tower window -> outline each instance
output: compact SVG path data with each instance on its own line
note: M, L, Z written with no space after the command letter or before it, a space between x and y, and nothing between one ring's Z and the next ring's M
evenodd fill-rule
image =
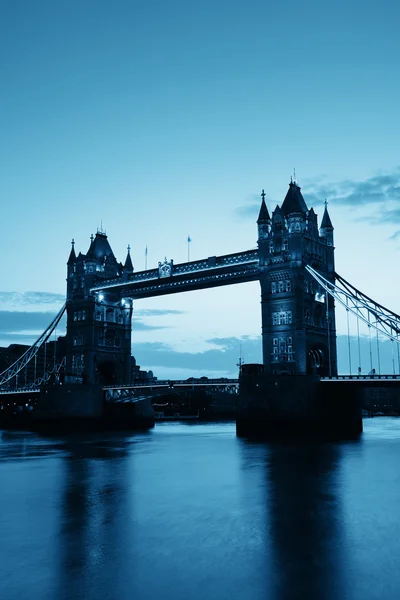
M272 254L274 251L274 246L273 242L270 242L269 247L269 252Z
M292 322L292 311L282 311L278 312L273 312L272 315L272 321L273 325L291 324Z
M288 250L288 241L286 238L283 242L283 249L284 251Z
M276 293L277 289L276 288L276 282L272 282L271 287L271 291L273 294Z

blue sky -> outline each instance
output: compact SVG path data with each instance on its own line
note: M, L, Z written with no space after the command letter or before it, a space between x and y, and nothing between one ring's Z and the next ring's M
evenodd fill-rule
M3 216L0 223L2 244L0 311L0 344L28 340L43 326L44 312L55 311L62 303L71 237L75 238L77 251L87 252L90 234L103 224L118 260L124 260L129 242L136 271L144 268L144 250L147 244L149 268L166 256L178 263L187 259L187 235L191 235L191 259L253 248L256 244L260 189L265 188L269 209L283 200L294 167L306 201L321 216L326 197L335 230L337 272L395 312L400 312L398 269L400 241L400 131L398 101L400 94L398 25L400 9L395 1L355 2L181 1L6 1L0 4L0 128L0 193ZM136 302L134 322L134 349L138 362L162 375L180 376L193 369L193 354L202 373L235 372L240 345L247 360L261 360L259 287L255 283ZM338 333L345 333L345 318L338 315ZM14 312L29 313L18 321Z

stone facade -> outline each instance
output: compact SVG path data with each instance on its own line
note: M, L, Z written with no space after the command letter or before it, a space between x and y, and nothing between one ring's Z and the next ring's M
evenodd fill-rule
M334 301L304 268L309 265L317 270L328 280L334 281L334 262L333 229L326 205L320 229L314 209L308 209L297 182L291 182L282 206L276 206L271 217L266 206L264 191L258 222L258 242L261 272L260 282L261 286L262 330L264 373L269 374L286 374L337 375L336 336Z
M87 253L76 256L73 243L67 266L67 295L66 374L74 379L90 384L119 384L131 382L131 334L132 300L124 299L115 291L106 291L97 294L90 291L94 285L111 278L120 277L122 281L133 269L129 251L124 265L118 263L112 251L105 233L98 231L95 237L91 236L91 243Z

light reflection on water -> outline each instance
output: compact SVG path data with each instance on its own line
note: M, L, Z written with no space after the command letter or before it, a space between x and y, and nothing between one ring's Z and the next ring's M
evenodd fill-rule
M104 434L48 438L26 433L0 432L0 600L151 599L293 599L397 599L400 582L397 561L400 532L400 473L398 457L400 450L400 418L365 419L361 441L337 444L300 443L294 444L255 443L236 438L234 423L199 424L161 423L152 432L134 435Z

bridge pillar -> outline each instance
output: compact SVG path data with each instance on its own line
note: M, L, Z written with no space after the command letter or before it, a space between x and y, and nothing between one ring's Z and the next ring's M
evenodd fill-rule
M335 277L334 262L333 229L326 205L320 228L313 208L308 208L297 184L292 181L282 205L275 208L270 217L265 201L264 192L258 222L258 238L261 296L263 365L244 365L241 369L237 418L237 434L265 433L269 435L324 433L334 436L358 435L362 429L361 410L356 398L338 413L334 398L327 398L326 389L320 386L320 376L337 376L336 335L334 302L306 270L306 265L310 265L333 283Z
M263 197L258 223L258 239L260 270L263 357L264 371L269 374L337 375L336 334L334 302L304 268L308 263L329 280L334 281L334 262L333 229L326 207L319 231L317 217L312 207L308 209L299 187L295 182L291 182L286 196L281 207L277 206L270 217Z
M66 346L66 374L70 377L88 384L122 384L131 382L132 361L131 354L131 333L132 301L121 297L111 289L96 293L90 291L95 284L114 277L123 277L125 273L133 270L129 254L124 266L117 262L105 234L98 231L95 237L92 236L88 252L84 255L80 253L77 257L73 245L67 265L67 323Z

